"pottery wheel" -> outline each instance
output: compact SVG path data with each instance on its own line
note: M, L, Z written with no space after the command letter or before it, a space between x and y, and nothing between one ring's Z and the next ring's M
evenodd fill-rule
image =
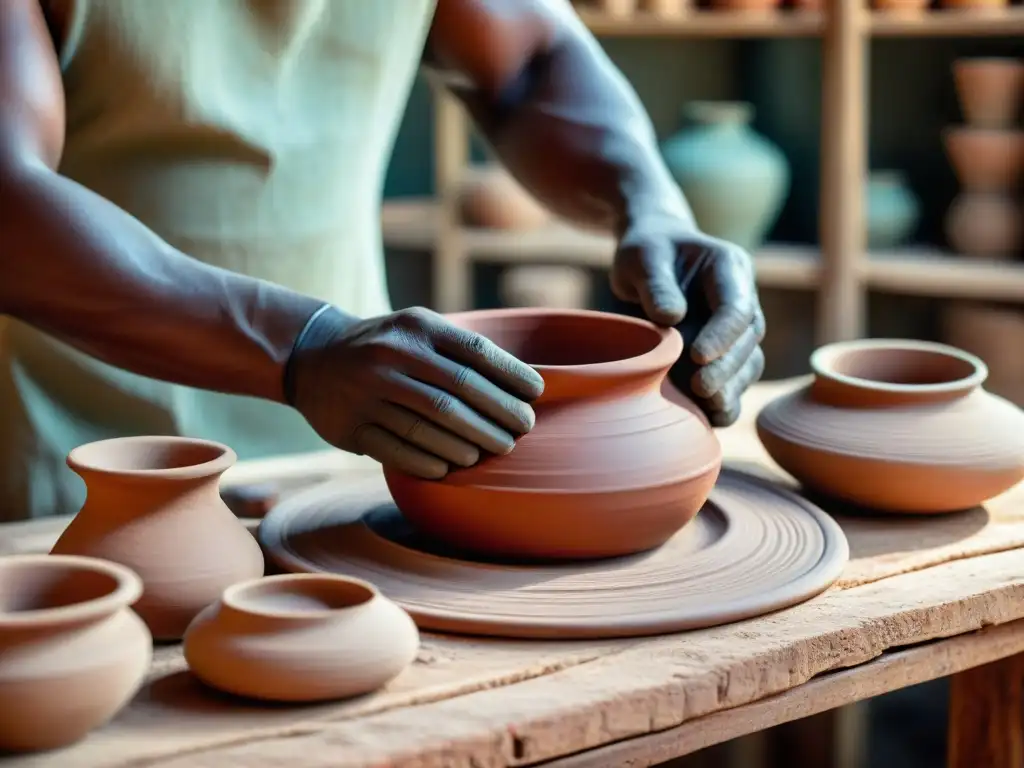
M331 481L286 498L265 517L258 536L272 560L288 571L336 573L366 579L408 611L423 630L519 638L602 638L659 634L718 625L771 612L803 601L825 590L837 579L848 559L848 544L838 524L810 502L764 480L733 470L724 470L710 498L696 518L659 549L639 555L586 563L544 564L487 562L448 550L419 536L397 511L381 475L358 481Z

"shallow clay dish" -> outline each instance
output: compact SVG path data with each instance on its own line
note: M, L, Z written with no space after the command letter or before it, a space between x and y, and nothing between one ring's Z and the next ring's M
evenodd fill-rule
M188 628L184 640L184 656L193 673L206 684L229 693L257 699L287 702L308 702L346 698L375 691L394 678L414 660L419 646L419 633L410 616L363 580L324 574L274 576L238 584L226 590L221 600L205 609Z
M591 638L652 635L716 625L766 613L804 601L829 587L840 574L848 559L848 544L838 524L811 503L762 479L724 470L710 498L694 521L653 552L596 562L529 564L483 562L423 538L402 518L378 474L359 483L333 481L285 499L262 521L259 535L271 558L286 570L339 573L373 581L382 592L408 611L424 630L524 638Z
M487 457L472 467L453 471L442 481L423 480L394 471L385 473L389 488L404 516L425 533L459 547L493 555L582 560L629 554L657 547L690 521L705 501L721 468L721 447L699 409L679 395L684 408L661 393L668 371L683 351L679 331L620 315L580 310L522 309L467 312L447 316L453 323L482 334L541 372L546 390L534 404L536 425L508 455Z
M768 404L757 417L757 431L771 458L809 489L876 510L913 513L939 513L971 508L1004 492L1024 478L1024 410L982 389L988 371L984 363L973 355L942 344L902 340L863 340L826 345L812 354L813 383Z
M92 558L38 555L0 556L0 750L15 751L49 750L70 745L111 719L138 690L148 669L152 653L151 633L129 607L143 592L140 578L125 567Z
M197 613L218 598L226 586L263 575L263 559L257 543L220 497L219 477L235 462L235 452L220 443L180 437L146 436L104 440L80 446L69 453L67 464L86 481L87 501L51 550L53 554L75 554L102 558L128 566L142 577L145 591L134 607L157 640L178 640Z

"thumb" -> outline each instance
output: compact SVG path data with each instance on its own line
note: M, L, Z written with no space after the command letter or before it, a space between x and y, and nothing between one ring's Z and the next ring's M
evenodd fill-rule
M687 301L680 287L675 271L675 250L669 240L660 238L654 241L646 242L636 248L634 257L627 260L627 270L634 288L645 313L650 320L660 325L673 326L681 322L687 311Z

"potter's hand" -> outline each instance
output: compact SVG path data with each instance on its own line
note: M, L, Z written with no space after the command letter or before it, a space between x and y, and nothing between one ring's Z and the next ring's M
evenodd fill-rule
M695 401L707 415L714 426L729 426L740 416L740 395L763 374L764 356L759 344L765 335L765 322L757 294L751 258L742 248L693 230L678 216L660 214L635 220L621 239L612 270L612 289L627 313L644 315L658 324L678 327L685 341L684 355L669 373L672 383Z
M441 479L452 466L471 466L485 452L504 455L514 447L514 437L531 430L535 416L528 402L540 395L544 384L539 374L482 336L454 326L439 315L420 307L362 321L330 307L314 317L295 345L285 373L285 395L325 440L342 450L370 456L385 465L426 479Z

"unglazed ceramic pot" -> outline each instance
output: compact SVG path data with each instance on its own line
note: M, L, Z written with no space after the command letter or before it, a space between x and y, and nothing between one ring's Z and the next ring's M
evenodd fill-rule
M865 193L865 205L867 225L867 240L869 248L874 249L894 248L906 242L915 230L920 217L920 203L907 183L905 174L896 170L871 171L867 181Z
M87 496L84 506L52 548L52 553L88 555L118 562L135 570L143 578L144 594L134 607L158 640L178 640L198 612L219 598L226 586L263 575L264 562L257 542L220 498L218 485L221 476L236 460L234 451L218 443L188 438L159 436L118 438L83 445L69 452L68 465L86 482Z
M967 127L951 127L944 132L943 138L947 155L960 184L965 191L976 192L1007 192L1016 188L1024 174L1024 131L1014 130L995 130Z
M503 166L495 163L468 170L460 188L460 207L463 223L471 227L508 230L528 230L537 228L549 222L551 218L547 210L520 185Z
M967 122L974 127L1000 129L1013 127L1024 99L1024 61L1012 58L966 58L956 60L953 65L954 81L961 109Z
M1024 242L1024 217L1017 202L1011 196L997 193L973 193L967 192L956 196L946 215L944 224L947 240L954 251L960 254L979 258L996 259L1016 258Z
M139 689L152 659L152 639L146 627L130 607L142 593L142 580L128 568L93 558L39 555L17 555L0 558L0 751L30 751L54 749L72 744L111 719Z
M999 495L1024 479L1024 410L982 389L987 373L986 365L975 356L946 345L908 340L861 340L823 346L812 355L813 382L807 387L769 403L757 417L757 433L772 459L810 490L877 510L912 513L936 513L967 509Z
M688 407L677 406L661 394L662 383L683 350L680 333L625 316L590 311L520 309L467 312L447 316L455 324L484 335L542 373L546 390L534 404L536 425L508 455L486 457L473 467L453 471L442 481L421 480L395 471L386 471L387 484L401 513L422 532L461 548L494 555L534 558L587 559L629 554L657 547L683 526L700 510L718 476L722 458L718 440L694 404L678 396Z
M419 633L411 617L365 581L327 574L273 576L239 584L227 589L220 600L202 611L190 625L184 637L184 656L193 673L206 684L229 693L262 700L304 702L346 698L375 691L397 676L415 659L419 645Z

